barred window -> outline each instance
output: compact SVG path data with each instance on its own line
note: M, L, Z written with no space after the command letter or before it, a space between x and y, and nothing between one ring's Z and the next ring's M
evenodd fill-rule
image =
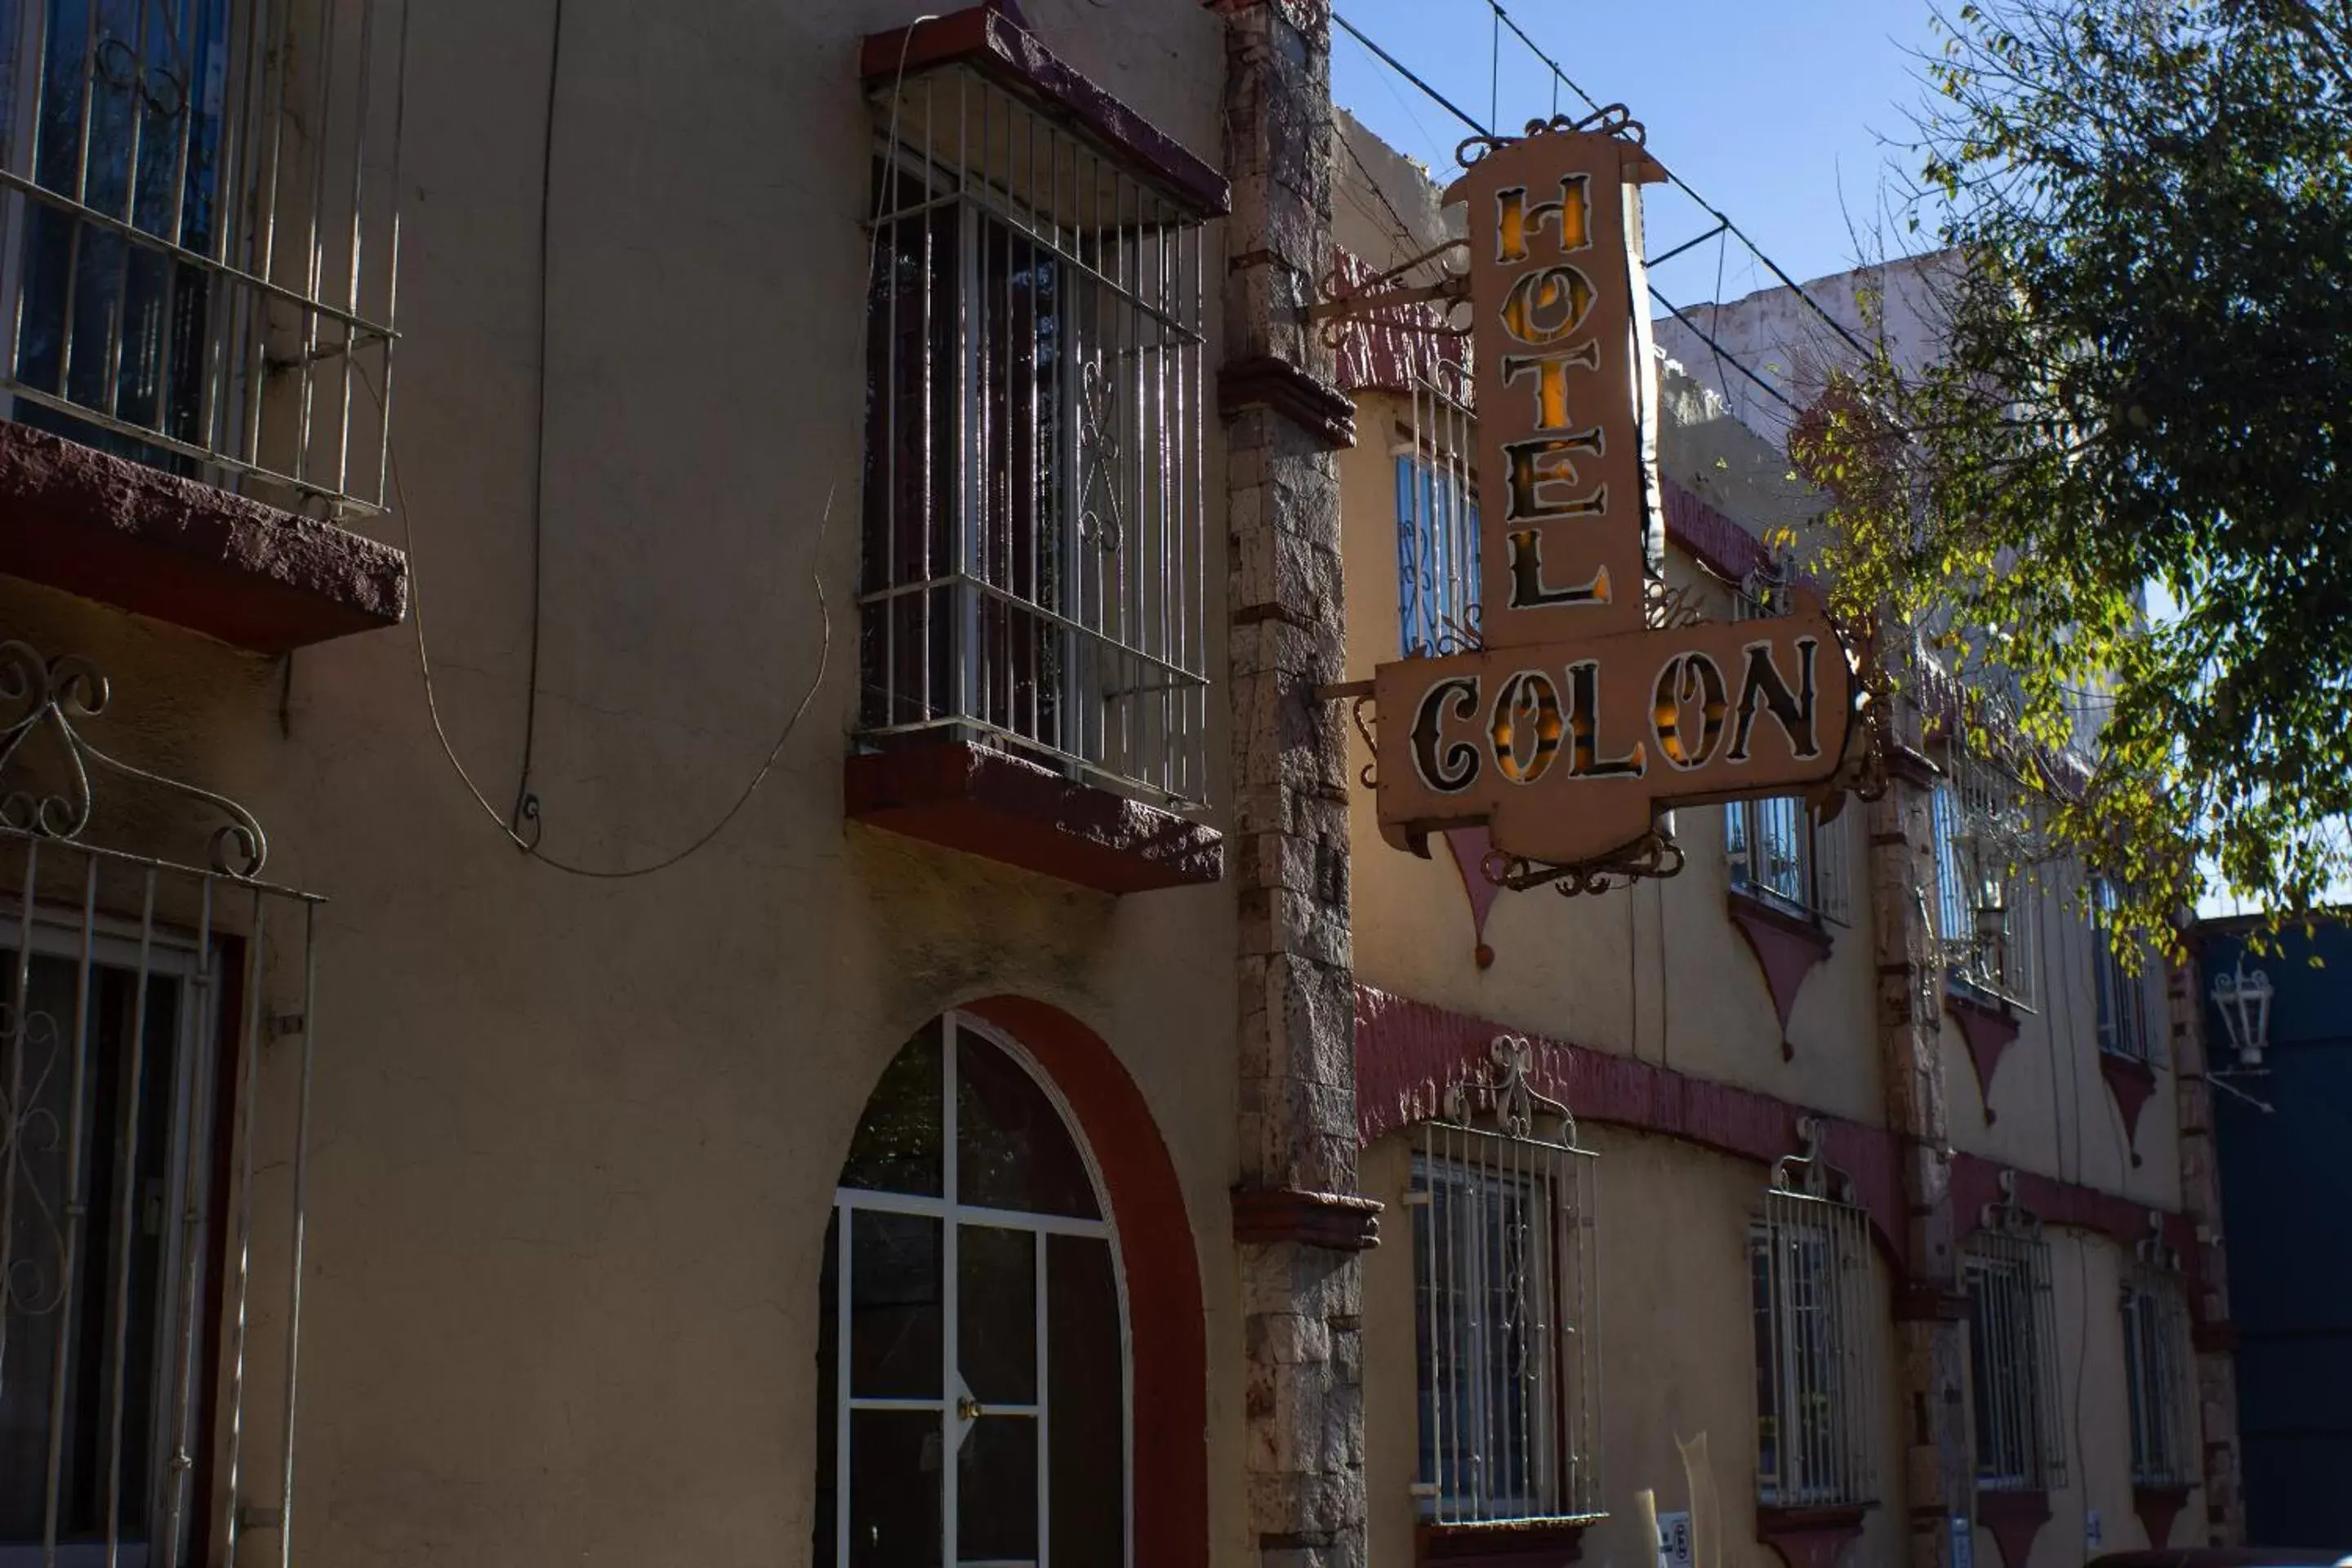
M1873 1500L1875 1483L1870 1421L1874 1399L1866 1335L1869 1322L1867 1216L1853 1201L1850 1184L1816 1154L1781 1161L1749 1246L1757 1373L1759 1501L1785 1508L1860 1504Z
M1936 847L1937 933L1951 951L1950 975L1957 984L2030 1008L2036 1000L2032 883L2007 863L2004 844L2026 812L2021 785L1999 766L1955 756L1948 762L1948 776L1936 786L1931 800L1932 831Z
M978 742L1172 808L1197 807L1206 798L1206 559L1202 448L1204 233L1194 211L1024 95L957 64L911 77L883 95L875 263L870 289L861 730L869 745L916 737Z
M2134 1485L2153 1488L2195 1485L2198 1479L2185 1298L2178 1275L2146 1268L2137 1271L2123 1288L2122 1309Z
M1401 652L1404 657L1448 655L1478 643L1481 552L1478 508L1468 464L1475 435L1469 409L1426 378L1416 378L1412 389L1413 444L1396 458Z
M1964 1249L1964 1276L1969 1309L1969 1346L1975 1462L1978 1485L1983 1489L2045 1491L2066 1485L2066 1451L2060 1405L2050 1247L2035 1224L2015 1215L1970 1237Z
M0 12L0 415L121 456L288 504L306 499L342 510L382 506L391 373L402 0L330 0L276 8L214 0L9 0Z
M1433 1525L1579 1520L1599 1517L1591 1237L1593 1154L1578 1147L1567 1108L1537 1094L1528 1084L1528 1047L1524 1040L1504 1039L1486 1074L1454 1088L1444 1117L1423 1124L1408 1199L1413 1224L1419 1438L1416 1496Z
M2093 957L2098 1043L2101 1050L2145 1063L2152 1058L2152 1038L2147 1025L2146 994L2141 975L2116 954L2110 938L2110 922L2119 899L2115 886L2105 879L2094 879L2091 883Z
M1844 835L1837 824L1822 822L1801 796L1779 796L1733 803L1725 807L1726 848L1732 888L1810 919L1844 925L1850 920Z

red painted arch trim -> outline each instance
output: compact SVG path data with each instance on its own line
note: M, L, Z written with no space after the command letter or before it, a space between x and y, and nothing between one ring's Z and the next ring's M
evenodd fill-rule
M1027 1052L1068 1103L1093 1153L1109 1198L1125 1276L1131 1350L1135 1568L1204 1568L1208 1562L1207 1362L1202 1288L1193 1234L1171 1157L1144 1096L1107 1043L1084 1023L1049 1004L1025 997L997 996L969 1004L961 1009L1007 1033Z
M1904 1211L1900 1174L1904 1142L1888 1129L1826 1114L1772 1095L1687 1076L1627 1057L1545 1037L1463 1013L1359 985L1355 1039L1360 1140L1367 1145L1390 1131L1436 1113L1444 1087L1482 1060L1496 1034L1524 1035L1531 1041L1534 1076L1542 1089L1565 1102L1578 1118L1667 1136L1767 1164L1798 1151L1798 1118L1819 1118L1830 1160L1852 1176L1881 1244L1900 1265L1908 1263L1910 1228ZM2036 1173L2017 1173L2016 1196L2046 1223L2095 1231L2127 1247L2149 1237L2151 1206L2126 1196ZM1963 1233L1978 1225L1982 1206L1999 1198L2001 1163L1958 1151L1951 1156L1950 1201L1954 1223ZM2186 1259L2193 1316L2203 1312L2204 1292L2196 1288L2207 1261L2186 1215L2161 1213L2164 1239Z

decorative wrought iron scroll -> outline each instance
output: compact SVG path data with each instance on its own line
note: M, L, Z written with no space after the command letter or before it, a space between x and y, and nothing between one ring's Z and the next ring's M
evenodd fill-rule
M81 732L80 724L103 715L110 698L110 682L88 659L72 654L48 658L23 640L0 641L0 826L32 836L78 842L89 827L96 806L91 767L205 805L227 819L211 834L207 864L217 873L248 881L258 877L268 858L268 840L259 821L248 809L224 795L142 769L107 753ZM27 777L37 751L37 739L46 740L62 782L38 783Z

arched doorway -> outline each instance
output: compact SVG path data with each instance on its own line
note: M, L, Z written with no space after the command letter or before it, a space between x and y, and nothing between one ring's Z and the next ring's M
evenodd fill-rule
M1133 1561L1132 1376L1125 1295L1108 1191L1072 1115L1031 1058L1008 1037L969 1014L953 1013L923 1026L893 1058L868 1102L838 1181L820 1282L818 1468L814 1568L1008 1568L1011 1564L1115 1568Z

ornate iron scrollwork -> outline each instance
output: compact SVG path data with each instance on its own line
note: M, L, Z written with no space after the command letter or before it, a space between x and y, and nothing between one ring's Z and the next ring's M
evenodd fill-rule
M1822 1119L1807 1115L1797 1120L1801 1151L1775 1161L1770 1184L1775 1191L1854 1206L1858 1203L1854 1184L1849 1173L1829 1163L1825 1150L1825 1129Z
M0 641L0 826L25 835L70 841L79 840L89 826L96 805L91 765L124 779L144 784L210 807L227 820L210 836L209 864L214 871L244 880L257 878L268 858L268 837L255 815L224 795L139 768L109 754L83 735L79 725L103 714L110 697L110 681L89 661L72 654L50 659L24 641ZM61 788L25 781L33 740L40 735L52 742Z
M1606 858L1573 865L1552 865L1491 851L1481 863L1481 873L1493 884L1516 892L1550 884L1562 896L1572 897L1610 891L1641 879L1670 878L1679 873L1687 859L1679 844L1661 828L1654 828L1623 850Z

